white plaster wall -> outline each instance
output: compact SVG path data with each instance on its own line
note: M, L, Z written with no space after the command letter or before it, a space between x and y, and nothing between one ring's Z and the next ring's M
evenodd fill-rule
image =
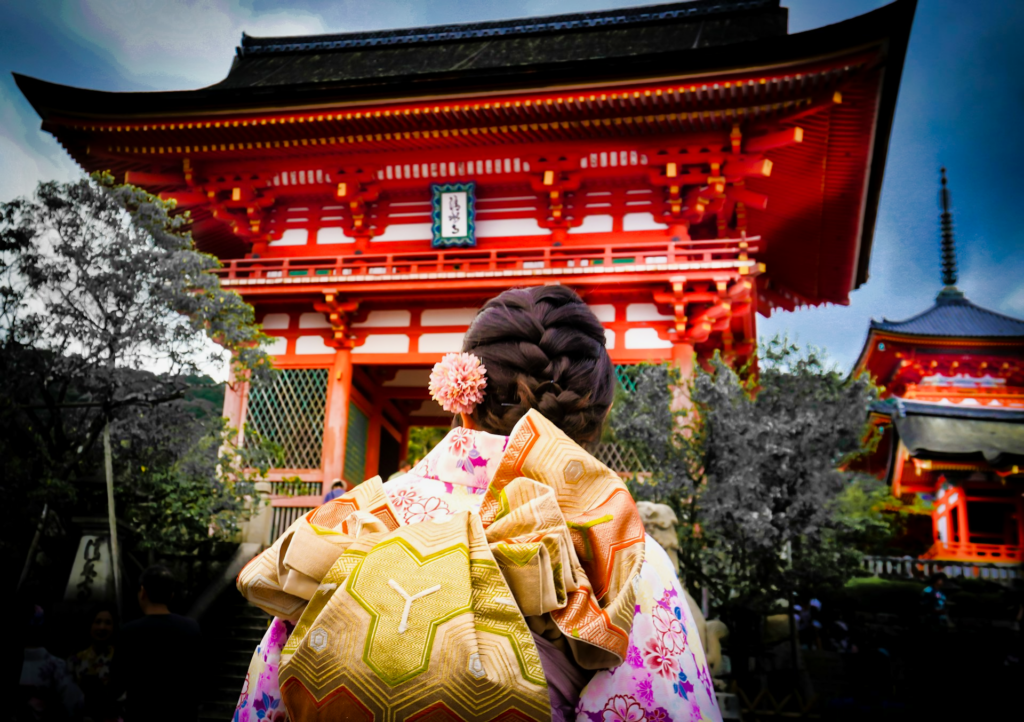
M449 326L468 325L472 323L478 311L476 308L451 308L447 309L427 309L421 312L421 326Z
M394 353L408 353L410 344L409 337L404 334L371 334L367 336L363 345L355 347L352 351L353 354Z
M626 330L625 337L625 349L657 349L672 348L672 343L659 337L656 330L651 328L635 328Z
M296 340L295 351L295 355L328 354L332 354L336 351L331 347L327 346L322 337L318 335L314 336L304 336L300 337Z
M421 353L452 352L457 352L461 351L465 333L431 333L422 335L419 340L419 350Z
M287 353L287 339L280 337L273 337L273 341L266 347L266 353L273 355L283 355Z
M373 238L373 242L409 241L420 240L431 240L432 236L432 223L391 224L387 227L384 233Z
M370 311L365 321L352 324L352 327L406 327L410 325L411 321L411 312L407 310L376 310Z
M280 239L270 242L269 246L294 246L307 245L309 232L305 229L299 228L292 228L284 231Z
M287 329L290 322L289 314L283 313L272 313L264 316L261 322L263 329Z
M623 216L623 231L660 230L666 229L667 225L656 222L652 213L647 212L645 213L630 213Z
M585 217L583 222L580 226L569 229L569 233L596 233L611 232L613 228L613 217L610 215L591 215Z
M301 314L299 320L299 328L330 328L330 323L323 313L317 312L307 312Z
M327 228L320 228L317 233L317 237L316 241L318 245L339 244L352 242L352 239L346 237L340 227L329 227Z
M597 304L588 306L593 313L601 323L615 322L615 307L611 304Z
M627 321L645 321L674 320L674 316L660 313L654 304L628 304L626 311L626 317Z
M533 218L519 218L511 219L476 220L476 238L532 236L545 236L551 233L550 229L541 228Z

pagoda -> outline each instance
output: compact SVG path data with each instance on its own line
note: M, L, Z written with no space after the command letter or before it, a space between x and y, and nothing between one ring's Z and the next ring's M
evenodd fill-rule
M756 351L756 314L828 303L847 304L850 292L865 282L890 131L915 1L905 0L835 25L790 36L780 0L700 0L690 2L518 20L306 37L257 38L244 35L227 78L207 88L172 92L116 93L67 87L19 75L15 79L50 131L85 171L106 170L188 210L196 245L222 259L221 282L253 304L281 373L272 387L252 390L236 382L225 401L225 414L239 430L245 425L284 445L287 467L271 471L282 493L274 501L282 524L313 504L336 477L352 483L397 469L412 427L451 423L426 392L428 369L446 352L458 350L477 307L509 286L562 283L578 291L606 327L608 351L617 365L674 360L685 372L717 352L740 364Z
M908 500L919 494L932 501L931 545L922 558L941 560L1020 564L1024 557L1024 322L977 306L955 287L959 279L945 168L942 173L942 288L931 308L905 321L873 321L854 373L869 373L883 389L883 400L872 409L871 419L881 432L880 446L866 463L869 470L890 483L893 495Z

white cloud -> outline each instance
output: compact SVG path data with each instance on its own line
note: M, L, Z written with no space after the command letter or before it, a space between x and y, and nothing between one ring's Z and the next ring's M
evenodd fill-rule
M318 15L296 10L257 13L238 0L77 0L65 0L64 15L68 28L90 43L112 54L126 76L137 78L160 78L159 85L179 88L182 80L194 85L208 85L225 78L243 30L252 35L294 35L322 33L327 31Z
M80 176L81 172L72 160L50 135L39 133L34 126L40 122L26 102L14 95L18 90L8 87L8 82L0 81L0 181L0 202L31 194L40 180L68 181Z
M1000 305L1000 309L1006 313L1016 315L1019 317L1024 317L1024 284L1022 284L1006 296Z

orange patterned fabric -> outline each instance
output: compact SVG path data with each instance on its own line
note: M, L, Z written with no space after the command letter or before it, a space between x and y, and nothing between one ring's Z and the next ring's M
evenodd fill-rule
M639 514L621 480L537 412L530 410L499 448L501 456L474 457L480 443L491 443L459 429L445 443L455 457L479 463L457 464L475 479L486 463L492 470L479 508L438 515L400 512L411 490L397 486L392 497L377 477L304 516L239 575L238 587L257 607L297 623L281 653L279 672L271 671L292 720L542 720L549 714L545 672L529 628L559 629L578 665L591 670L618 667L626 657L636 601L635 587L644 559L644 533ZM450 492L437 509L454 503L457 495Z
M246 565L236 579L236 587L249 601L269 614L294 622L300 617L309 599L313 596L322 578L360 530L370 525L385 531L391 531L400 525L383 489L380 477L374 477L350 492L321 506L294 522L274 544ZM350 529L346 522L351 515L360 522L359 529Z
M635 504L621 479L570 439L540 413L530 410L513 429L505 454L492 480L481 506L480 513L486 528L499 519L508 504L503 498L504 489L518 478L525 477L550 487L570 531L576 557L579 561L576 585L564 608L551 611L551 618L566 637L578 663L589 670L617 666L625 659L635 603L633 581L639 574L644 556L644 528Z

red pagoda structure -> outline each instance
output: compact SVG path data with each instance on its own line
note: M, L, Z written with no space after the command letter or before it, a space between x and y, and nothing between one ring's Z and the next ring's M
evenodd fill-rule
M740 364L756 350L756 313L826 303L847 304L850 291L865 282L889 135L915 1L902 0L863 16L810 32L787 35L787 11L775 0L700 1L520 20L311 37L243 38L228 77L211 87L178 92L112 93L67 87L17 75L18 85L43 119L43 125L86 171L107 170L189 210L196 244L224 261L220 279L254 305L282 374L273 387L249 392L241 383L226 399L225 413L240 429L243 423L284 444L288 468L274 470L274 479L301 478L299 496L275 498L274 505L298 515L337 477L353 483L397 469L411 427L450 423L426 393L427 370L446 352L457 350L479 304L509 286L562 283L577 289L608 329L608 349L616 364L672 360L687 369L717 351Z
M904 321L873 321L854 373L870 373L882 387L884 400L875 406L870 419L882 430L881 444L868 462L869 469L890 483L893 495L910 501L917 493L933 499L931 545L922 558L939 560L1021 564L1024 556L1024 322L974 305L957 288L957 265L945 170L942 177L942 288L932 308Z

